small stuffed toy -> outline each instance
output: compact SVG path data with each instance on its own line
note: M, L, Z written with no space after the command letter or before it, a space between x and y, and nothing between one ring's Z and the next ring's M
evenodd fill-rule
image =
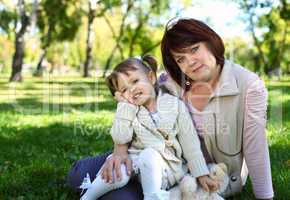
M219 195L221 194L225 191L229 183L229 178L227 174L227 168L225 164L221 163L217 164L212 164L208 165L210 174L208 175L213 179L214 179L218 181L220 187L219 187L218 191L210 193L209 192L205 192L197 183L196 178L193 177L189 175L186 175L181 181L179 185L182 200L225 200Z

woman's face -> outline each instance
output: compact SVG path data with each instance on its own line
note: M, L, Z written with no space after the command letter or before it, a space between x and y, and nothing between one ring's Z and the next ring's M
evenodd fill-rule
M207 82L213 79L215 74L217 70L217 66L216 59L214 56L207 47L205 42L201 42L194 44L184 49L185 51L181 53L179 52L171 52L173 56L174 59L183 73L184 73L192 80L196 82Z

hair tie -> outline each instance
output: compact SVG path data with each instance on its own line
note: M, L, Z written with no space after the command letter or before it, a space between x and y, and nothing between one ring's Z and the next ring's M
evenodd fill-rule
M142 61L142 58L139 54L138 56L134 56L134 58L139 60Z
M149 63L145 60L143 60L143 57L139 55L140 56L135 56L134 58L140 61L142 65L143 65L151 71L153 71L152 68Z

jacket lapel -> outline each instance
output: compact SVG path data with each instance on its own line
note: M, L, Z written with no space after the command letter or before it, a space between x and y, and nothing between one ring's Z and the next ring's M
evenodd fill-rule
M157 128L160 130L167 131L168 129L172 129L175 123L178 113L178 100L177 98L165 93L166 94L162 94L162 92L159 92L159 96L157 100L157 110L162 120L157 124Z
M178 114L178 103L177 98L167 94L162 94L162 92L160 91L157 98L157 111L162 119L156 124L155 124L150 116L149 112L145 107L141 106L137 114L139 123L146 129L152 133L153 134L158 135L158 137L166 138L168 134L168 131L172 129L175 124L176 119Z
M221 75L218 83L216 88L214 92L211 96L211 98L214 97L229 96L233 96L239 94L238 86L235 77L232 67L233 67L229 61L225 61L224 67L223 67Z
M156 127L151 117L150 116L149 112L145 107L141 106L140 107L139 111L137 115L138 116L138 120L142 126L143 125L146 129L152 130L156 129Z

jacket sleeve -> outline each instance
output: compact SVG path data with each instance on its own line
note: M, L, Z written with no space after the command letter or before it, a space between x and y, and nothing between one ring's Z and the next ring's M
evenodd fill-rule
M198 177L200 176L209 174L209 172L204 158L201 150L200 143L197 133L188 110L184 103L181 101L179 101L179 105L178 126L179 130L178 137L183 153L183 157L186 159L188 168L189 168L190 172L194 177Z
M110 132L113 140L115 144L125 144L131 141L132 139L133 134L133 130L132 123L136 116L137 108L135 105L123 102L119 102L117 105L117 109L114 121Z
M269 152L266 134L266 121L267 99L268 95L264 83L258 77L249 83L246 93L245 120L243 138L243 151L251 179L255 196L259 199L264 199L273 198L274 194L273 190Z

